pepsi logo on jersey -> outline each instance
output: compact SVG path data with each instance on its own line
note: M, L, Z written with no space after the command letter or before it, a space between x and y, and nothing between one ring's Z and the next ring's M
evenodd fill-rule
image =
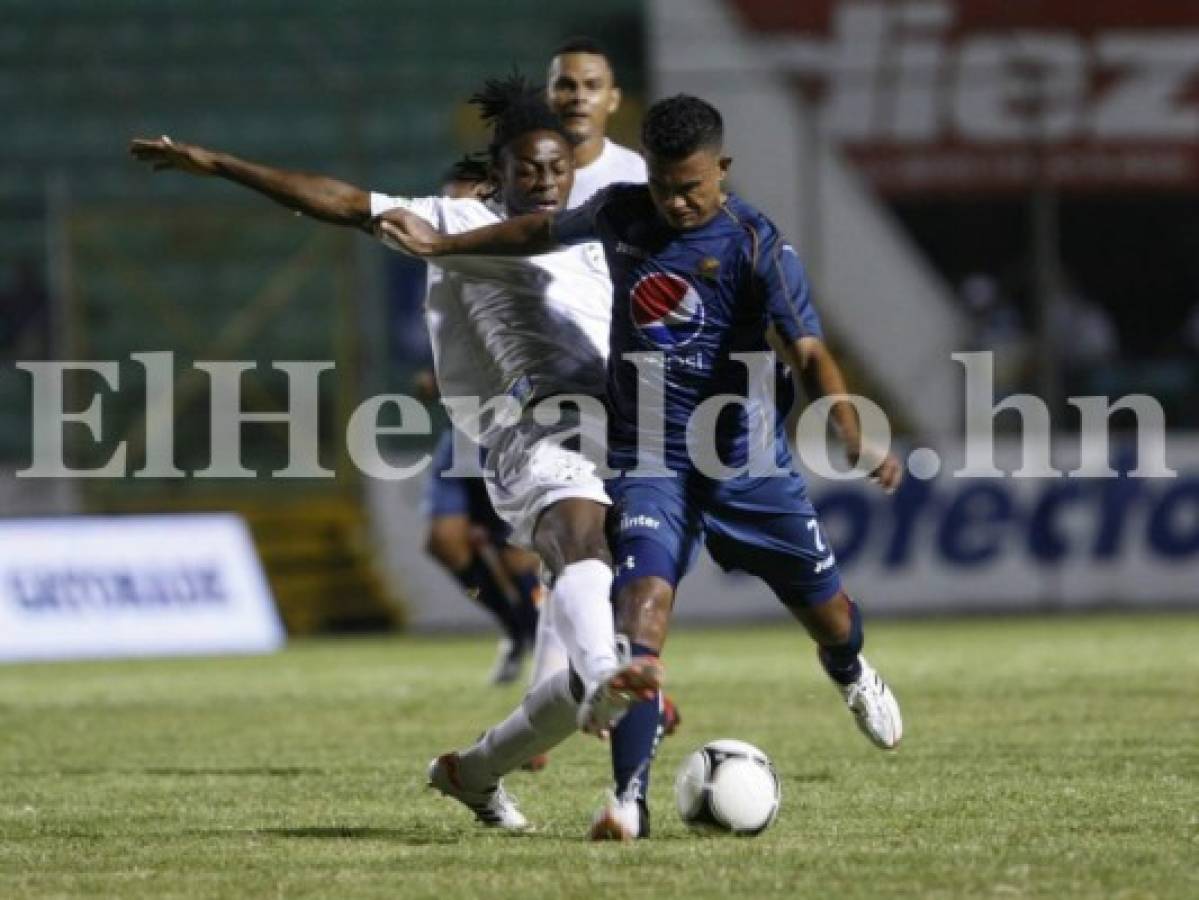
M666 351L686 346L701 332L704 322L704 304L694 286L684 278L670 273L656 272L644 276L634 284L630 298L632 320L643 339L655 348Z

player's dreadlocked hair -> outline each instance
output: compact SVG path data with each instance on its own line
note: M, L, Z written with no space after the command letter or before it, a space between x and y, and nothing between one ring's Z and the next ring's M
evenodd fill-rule
M656 102L648 110L642 123L641 138L645 150L652 155L667 159L682 159L701 149L720 150L723 142L723 122L719 111L705 101L689 95L681 94Z
M560 134L569 144L570 140L559 118L549 107L542 87L530 85L522 74L515 72L503 79L487 79L482 90L471 97L470 102L479 108L481 118L492 128L492 138L488 150L493 163L498 162L503 147L516 138L531 131L545 130Z
M475 184L486 182L490 176L488 161L485 154L475 153L468 153L453 163L445 172L441 180L443 184L457 181Z

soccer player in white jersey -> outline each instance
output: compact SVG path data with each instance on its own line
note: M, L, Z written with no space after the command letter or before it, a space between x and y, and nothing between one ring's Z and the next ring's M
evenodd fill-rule
M589 414L603 408L564 410L559 423L543 426L522 410L555 395L603 396L612 288L603 256L592 247L582 245L532 258L464 258L428 297L436 371L441 392L456 426L487 448L488 490L497 511L513 528L513 540L535 548L550 570L553 628L567 649L571 665L536 684L511 716L485 734L489 760L500 760L506 771L561 741L576 728L602 734L634 699L654 693L663 679L659 663L625 662L618 657L609 595L614 578L603 526L610 501L591 461L564 445L563 437L587 431ZM448 233L499 222L510 215L562 208L573 182L572 144L542 95L515 77L491 83L474 99L494 131L489 149L498 193L492 200L390 197L318 175L280 170L167 138L133 140L131 154L156 168L219 176L261 192L284 205L330 223L368 229L375 215L402 207ZM471 772L469 759L448 753L431 766L430 783L469 807L481 821L513 828L526 823L499 783L485 772ZM519 416L510 425L500 413L504 403Z
M648 174L641 155L610 140L606 135L609 117L618 110L622 98L607 52L595 41L586 37L574 37L561 44L552 55L547 74L547 100L560 119L573 144L575 176L567 204L570 209L581 205L599 190L615 183L644 183ZM567 666L565 649L547 626L551 616L547 614L537 628L531 685ZM508 628L495 671L502 681L515 677L524 648ZM473 479L446 478L437 470L432 477L430 496L457 497L473 489ZM669 697L664 698L664 728L669 734L678 722L678 711ZM443 542L452 563L471 555L462 550L463 540ZM462 516L444 516L445 531L454 538ZM488 509L480 509L471 515L487 528L494 518ZM438 444L437 461L448 457L448 435ZM538 770L548 762L543 754L527 762L526 767ZM515 574L523 588L528 580L523 570ZM500 552L517 556L521 551L508 548ZM516 608L523 614L524 590ZM486 178L486 173L475 173L476 178ZM468 571L460 565L451 571ZM474 586L464 581L468 590Z
M461 587L463 593L492 615L502 632L495 664L488 680L499 686L518 680L525 658L533 653L538 625L538 610L546 593L540 578L541 561L534 553L508 543L509 527L495 514L482 475L461 475L455 467L456 436L452 427L445 429L435 445L422 505L427 525L425 549ZM443 177L440 194L447 197L487 199L495 192L488 160L481 154L469 154L456 161ZM419 397L426 402L439 402L440 396L431 364L413 380ZM420 277L422 294L448 274L439 269L422 265L416 269L405 266L400 272ZM526 765L533 770L547 761L541 758ZM564 649L556 654L565 659Z

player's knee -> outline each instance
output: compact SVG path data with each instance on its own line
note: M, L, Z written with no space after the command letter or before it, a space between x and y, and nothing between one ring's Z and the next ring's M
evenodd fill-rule
M603 534L599 533L589 533L573 534L567 537L559 546L564 565L590 559L598 560L611 566L611 555L606 541Z
M616 600L617 630L626 636L634 643L653 648L655 652L660 651L665 641L672 609L674 592L669 582L657 577L648 577L630 580L619 590Z
M501 551L501 558L507 571L514 577L527 574L536 575L540 572L541 561L537 555L529 551L514 546L506 546Z
M658 577L646 577L631 580L622 587L617 598L617 609L636 610L640 609L649 610L659 614L669 612L672 604L673 592L669 583Z
M451 571L459 571L470 563L473 553L467 532L456 528L445 528L434 525L429 530L426 536L425 548L427 553Z
M535 533L535 542L540 555L557 572L569 564L595 558L610 566L611 556L604 532L604 507L589 501L583 502L565 501L543 514Z

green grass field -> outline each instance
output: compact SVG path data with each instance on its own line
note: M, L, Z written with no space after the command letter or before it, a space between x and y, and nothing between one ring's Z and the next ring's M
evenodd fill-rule
M481 638L305 641L274 657L0 667L0 896L226 897L735 897L1026 896L1199 897L1199 617L1159 616L874 623L868 654L895 687L907 720L904 746L892 755L873 749L857 732L796 628L679 632L665 657L684 728L662 745L653 800L655 837L635 845L589 845L580 838L607 780L607 748L592 739L572 738L541 775L517 774L509 784L538 830L520 837L479 830L465 811L423 788L423 766L434 753L467 740L511 707L520 692L482 686L493 643ZM670 781L683 754L706 740L726 735L753 741L772 754L783 781L783 806L777 825L757 839L699 837L688 832L674 814Z

